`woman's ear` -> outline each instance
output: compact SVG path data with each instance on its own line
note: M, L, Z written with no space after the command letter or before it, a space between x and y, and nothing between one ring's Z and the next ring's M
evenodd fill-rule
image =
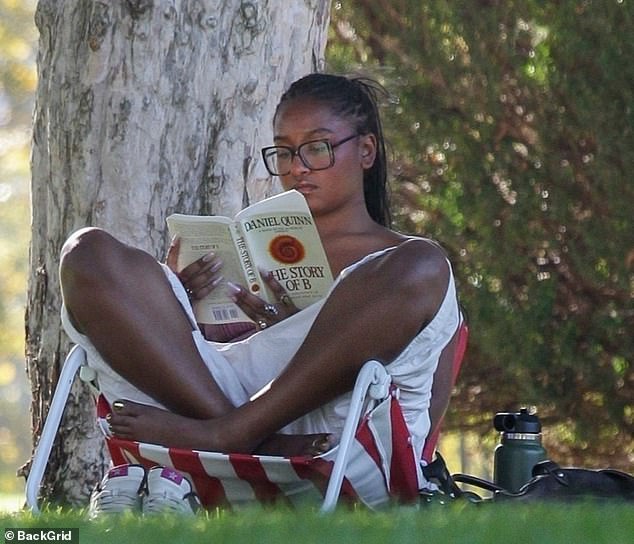
M376 136L372 134L361 135L359 144L360 160L361 167L366 170L372 167L376 159L377 145Z

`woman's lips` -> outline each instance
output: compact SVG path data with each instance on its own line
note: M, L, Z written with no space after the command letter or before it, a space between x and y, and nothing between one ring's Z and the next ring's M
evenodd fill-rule
M317 189L317 186L311 183L310 183L302 181L296 184L293 188L299 192L304 194L312 192L316 189Z

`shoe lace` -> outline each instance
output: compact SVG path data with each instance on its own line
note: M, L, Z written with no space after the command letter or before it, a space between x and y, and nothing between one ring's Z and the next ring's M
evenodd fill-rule
M120 512L131 509L134 510L138 509L140 502L140 496L131 492L127 493L123 492L113 492L112 490L104 489L97 494L92 502L92 512L96 514L101 512L105 513Z
M160 494L155 493L146 497L143 507L144 513L195 513L195 509L191 502L188 495L183 496L172 493L165 492Z

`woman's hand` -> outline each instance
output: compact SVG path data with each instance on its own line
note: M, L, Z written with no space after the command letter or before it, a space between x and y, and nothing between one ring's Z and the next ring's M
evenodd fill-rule
M184 268L181 272L177 270L177 263L180 246L180 238L175 237L172 241L168 250L166 258L166 264L178 276L186 291L190 300L197 300L202 298L208 294L219 285L223 278L220 272L223 264L219 257L212 252L205 255Z
M229 296L256 324L257 330L261 330L277 323L299 311L286 291L271 273L263 272L262 277L274 295L277 303L271 304L252 294L245 287L226 281ZM209 253L178 272L177 263L180 246L180 239L176 236L171 243L166 256L166 264L178 276L186 291L190 300L194 301L202 298L218 287L224 279L221 273L222 262L216 254Z
M262 330L273 325L294 314L299 311L286 291L270 272L261 272L262 277L274 295L277 302L273 304L269 303L258 297L250 293L243 287L227 281L228 292L231 298L242 310L247 315L256 323L258 330Z

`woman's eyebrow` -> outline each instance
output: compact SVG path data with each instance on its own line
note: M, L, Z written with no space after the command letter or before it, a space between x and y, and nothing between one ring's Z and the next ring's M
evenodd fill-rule
M307 142L312 138L320 138L318 137L334 134L334 130L327 128L317 128L304 133L303 137ZM274 141L286 141L290 140L290 137L282 134L275 134L274 137Z

